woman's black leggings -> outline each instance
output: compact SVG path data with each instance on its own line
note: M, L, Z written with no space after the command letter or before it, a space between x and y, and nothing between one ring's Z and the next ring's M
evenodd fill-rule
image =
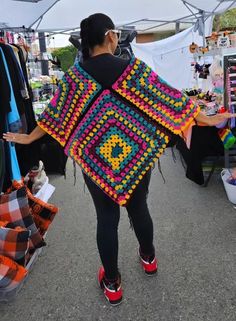
M113 280L117 277L118 271L118 227L120 216L120 207L95 184L89 177L84 174L85 182L93 199L97 215L97 243L100 256L105 272L107 279ZM139 243L141 252L145 255L150 256L154 254L153 239L153 223L148 209L147 202L148 189L151 176L151 169L144 177L134 192L126 208L134 229L137 238Z

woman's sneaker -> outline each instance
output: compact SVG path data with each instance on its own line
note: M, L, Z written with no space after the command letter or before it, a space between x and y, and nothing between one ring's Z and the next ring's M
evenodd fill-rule
M121 277L119 273L117 280L116 280L113 282L108 281L105 276L105 271L103 267L103 266L99 269L98 276L98 281L100 286L103 291L104 295L111 305L115 306L120 304L122 301L122 294L121 281Z
M156 274L158 270L158 264L157 260L155 256L155 254L151 256L144 256L144 255L140 253L140 249L138 252L141 263L142 266L145 272L148 276L151 276Z

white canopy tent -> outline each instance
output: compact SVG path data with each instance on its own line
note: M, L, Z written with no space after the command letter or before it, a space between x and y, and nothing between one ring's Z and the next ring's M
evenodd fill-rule
M193 56L189 50L189 45L193 42L201 45L203 41L201 36L199 36L198 32L194 32L193 27L191 27L171 37L158 41L149 43L141 44L137 44L133 43L132 48L135 56L143 60L159 74L163 78L173 86L181 90L184 88L188 88L194 86L193 77L193 73L192 69L191 64L193 60ZM207 23L208 31L210 28L211 24Z
M135 27L137 31L145 32L154 30L174 22L179 29L179 23L190 24L190 28L172 37L158 42L142 45L133 45L133 49L136 55L151 65L159 74L173 85L180 89L191 85L190 81L191 77L191 56L188 50L189 45L193 40L202 46L202 37L199 36L199 31L203 36L211 32L211 26L212 18L215 14L223 12L228 9L236 7L236 0L168 0L168 1L156 0L90 0L0 0L0 29L13 30L25 30L33 30L57 33L67 33L79 28L81 20L91 14L98 12L102 12L109 15L118 27L124 28Z
M170 0L166 1L158 0L118 0L61 0L1 0L0 7L0 29L20 28L23 27L48 31L65 30L72 30L78 28L82 19L95 12L102 12L108 14L114 21L117 25L126 26L131 24L143 30L172 22L183 22L188 23L196 21L202 15L206 17L213 14L227 10L228 8L236 6L236 0Z

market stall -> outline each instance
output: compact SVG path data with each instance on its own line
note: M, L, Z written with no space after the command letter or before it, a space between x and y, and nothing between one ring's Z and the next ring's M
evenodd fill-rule
M27 70L27 60L29 48L26 43L16 41L13 33L4 32L0 41L0 92L1 98L0 121L0 215L0 301L9 301L17 294L39 254L45 245L45 238L50 225L58 211L57 207L47 202L55 189L50 183L45 171L43 162L38 160L43 159L42 142L29 145L16 145L2 140L3 133L9 131L16 133L30 133L36 125L35 112L33 105L33 97Z
M135 28L140 31L145 31L149 28L154 29L167 24L175 24L176 26L180 23L190 24L191 28L157 45L163 50L156 55L155 49L151 50L150 59L146 56L144 59L157 70L159 74L178 87L187 87L184 83L180 84L179 79L188 79L193 67L186 55L186 44L195 41L204 44L205 35L210 33L212 18L214 14L235 6L236 1L188 1L172 0L161 4L156 1L146 1L145 5L134 0L127 2L110 1L108 6L106 1L91 1L86 3L81 1L51 0L3 0L0 6L0 27L1 33L0 42L0 95L4 102L4 107L0 111L1 130L0 135L0 192L4 193L0 198L0 231L3 241L0 248L0 300L7 300L19 290L29 270L39 251L45 244L46 233L58 210L54 205L47 203L48 199L43 197L50 194L54 189L49 186L46 174L39 159L43 159L39 145L32 145L28 147L17 147L11 143L7 143L2 140L2 134L6 131L28 133L35 127L37 114L42 110L54 91L52 79L37 77L29 81L27 71L24 51L21 47L22 43L15 43L15 35L42 32L56 33L57 31L65 33L78 28L81 19L97 11L102 11L110 15L121 29ZM177 57L177 52L182 55L181 59L187 67L184 76L180 63L176 69L176 61L170 57ZM55 157L59 159L53 149L55 142L43 141L43 151L48 148ZM231 92L234 88L235 79L226 73L225 82L234 86L227 89ZM234 58L230 57L225 63L226 69L234 70L229 60ZM133 49L142 52L141 47L134 45ZM228 108L234 105L231 101L227 100ZM42 192L45 185L51 190ZM9 248L9 243L4 240L9 240L13 245ZM63 20L58 18L63 11ZM51 164L54 169L58 161ZM47 157L42 160L47 163ZM150 49L151 45L145 47ZM168 75L163 74L168 71Z
M227 111L235 113L235 84L236 48L235 39L236 33L232 31L213 33L205 39L205 47L202 46L202 42L198 34L194 33L193 27L183 32L174 36L161 41L145 44L133 44L132 47L136 55L149 62L158 73L174 86L182 90L196 102L207 115L213 115L219 112L221 113ZM231 168L235 163L235 118L230 121L219 124L218 128L208 128L200 126L194 126L191 132L187 134L186 139L178 142L177 147L185 161L187 165L186 172L186 176L198 184L206 186L216 166ZM204 173L203 169L208 170L209 166L205 166L205 159L211 159L210 163L210 176L204 177ZM181 70L185 77L179 77Z

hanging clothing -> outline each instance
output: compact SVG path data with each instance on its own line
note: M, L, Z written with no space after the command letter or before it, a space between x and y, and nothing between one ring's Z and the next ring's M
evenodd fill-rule
M181 135L182 130L190 123L199 112L199 107L193 104L191 100L179 91L171 87L143 62L133 57L124 71L111 86L105 88L78 64L69 69L62 80L56 93L48 106L39 119L38 125L48 133L62 145L66 154L78 163L86 174L107 194L120 205L126 205L132 194L146 173L153 165L156 160L160 157L170 140L172 133Z
M0 42L0 47L2 50L4 54L10 77L12 85L14 95L15 99L18 109L18 111L20 115L25 114L25 109L24 100L25 100L22 94L23 85L22 78L19 72L19 65L16 60L15 55L12 48L8 45L2 44Z
M29 98L27 84L27 72L26 75L20 65L25 65L25 62L21 62L23 54L21 53L21 49L2 43L0 45L0 138L2 138L4 132L8 131L17 132L27 132L28 124L31 132L36 125L33 110L32 103ZM11 179L20 180L21 178L21 166L24 170L24 175L28 172L31 167L39 163L39 156L36 161L36 157L37 153L28 146L20 147L19 146L15 147L14 144L5 142L4 146L5 150L5 161L6 167L5 171L0 173L2 178L4 174L4 186L3 190L7 189L11 183ZM19 167L18 158L22 159L21 160ZM33 158L33 163L31 160Z
M6 123L4 127L7 131L11 131L16 133L20 131L22 124L19 115L16 103L12 86L11 79L4 53L1 47L0 48L0 54L2 57L2 59L10 89L10 103L11 111L7 113L7 115L5 119ZM8 152L10 160L11 174L11 179L14 180L19 180L21 179L21 175L17 158L15 149L15 145L12 143L7 143Z
M1 137L2 139L5 128L6 117L9 112L11 112L11 108L10 103L11 95L10 88L3 60L3 57L0 53L0 139Z
M25 105L25 114L27 123L27 127L28 129L27 133L30 133L36 126L37 125L33 108L32 100L33 102L33 96L31 88L29 84L27 71L26 66L26 62L27 60L24 55L22 47L14 44L13 46L14 46L18 49L18 53L20 62L21 69L26 83L27 90L29 97L29 99L25 99L24 103Z
M37 124L35 118L32 102L32 93L29 85L25 57L21 47L17 45L0 44L1 53L0 56L0 139L2 136L4 131L6 131L5 120L6 116L10 117L9 130L14 132L29 133L35 128ZM15 148L20 170L22 175L26 175L32 166L39 165L41 142L36 142L30 145L16 145ZM19 124L13 129L14 117L12 120L12 115L18 119L19 117ZM6 187L8 183L4 185Z
M17 156L22 176L25 176L33 166L38 166L39 161L41 158L40 154L41 150L42 140L33 143L29 145L16 145ZM26 133L30 133L37 125L34 112L32 103L33 97L32 91L28 81L28 78L26 66L26 58L24 54L21 46L15 44L11 45L17 48L19 57L20 64L20 68L22 72L27 90L27 92L29 95L29 99L24 98L25 116L27 126Z
M29 99L28 88L27 90L26 81L23 72L21 68L21 66L19 54L20 49L12 45L11 44L10 48L12 51L12 57L15 62L15 65L18 71L19 78L18 76L19 84L21 89L20 90L22 98L27 99Z
M10 103L11 111L7 113L8 128L11 132L18 133L22 127L22 125L19 114L18 109L18 105L17 107L16 102L12 85L11 78L8 68L8 65L3 51L1 47L0 48L0 54L2 57L3 62L5 69L5 73L6 71L7 78L10 88Z
M1 138L0 141L0 195L3 189L3 186L5 174L5 155L4 146L4 142Z

